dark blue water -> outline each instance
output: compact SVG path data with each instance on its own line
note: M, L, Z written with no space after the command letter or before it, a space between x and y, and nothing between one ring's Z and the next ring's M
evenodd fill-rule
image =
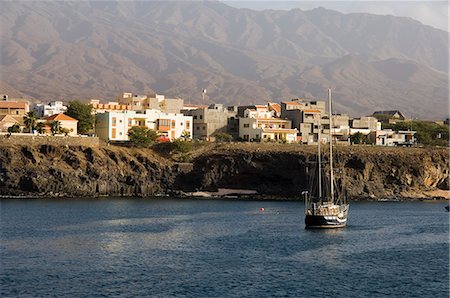
M449 297L449 213L445 212L443 202L404 202L352 203L348 228L334 231L305 231L302 202L278 202L191 200L109 200L1 200L1 297L57 296L76 297L123 296L254 297L278 296L301 297L380 297L384 296L415 297ZM265 206L265 213L259 210Z

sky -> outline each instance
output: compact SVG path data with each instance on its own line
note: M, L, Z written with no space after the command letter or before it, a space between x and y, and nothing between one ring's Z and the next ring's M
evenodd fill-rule
M345 13L352 13L359 12L376 14L381 15L389 15L410 17L419 21L424 24L449 32L448 22L449 10L449 5L448 1L361 1L344 1L340 0L326 1L261 1L257 0L245 1L236 1L222 0L228 5L239 8L248 8L256 10L272 9L279 10L289 10L295 8L299 8L303 10L310 10L319 7L323 7Z

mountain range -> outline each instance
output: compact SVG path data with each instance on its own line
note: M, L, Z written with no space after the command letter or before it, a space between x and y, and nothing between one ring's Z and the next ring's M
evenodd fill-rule
M325 97L326 88L332 87L336 111L354 116L371 114L375 110L401 110L408 116L416 118L439 119L448 115L448 43L449 33L423 24L410 18L357 13L345 14L322 8L306 11L295 9L288 11L267 10L261 11L234 8L219 2L82 1L72 2L58 1L2 2L1 18L0 91L10 90L43 101L97 98L112 100L121 92L129 91L137 94L154 93L183 98L190 103L202 103L201 89L207 89L206 103L247 104L303 98L320 99Z

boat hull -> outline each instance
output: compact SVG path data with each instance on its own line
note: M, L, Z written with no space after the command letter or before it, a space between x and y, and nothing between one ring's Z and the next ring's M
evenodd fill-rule
M346 226L347 220L346 218L340 218L337 216L332 216L312 215L306 215L305 220L305 228L308 229L325 229L342 228Z

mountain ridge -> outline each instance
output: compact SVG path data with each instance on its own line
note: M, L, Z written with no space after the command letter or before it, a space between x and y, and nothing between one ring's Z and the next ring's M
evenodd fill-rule
M189 102L200 102L202 88L207 88L207 102L220 102L226 104L241 104L303 97L324 98L326 87L335 86L335 102L339 111L355 115L369 114L376 109L402 109L408 114L438 118L447 116L443 106L448 106L448 33L422 24L409 18L363 14L344 14L325 9L280 11L256 11L234 8L219 2L56 2L51 4L43 2L6 2L2 13L1 80L21 92L43 100L63 97L67 99L98 97L112 100L121 90L139 93L154 92L182 98Z

